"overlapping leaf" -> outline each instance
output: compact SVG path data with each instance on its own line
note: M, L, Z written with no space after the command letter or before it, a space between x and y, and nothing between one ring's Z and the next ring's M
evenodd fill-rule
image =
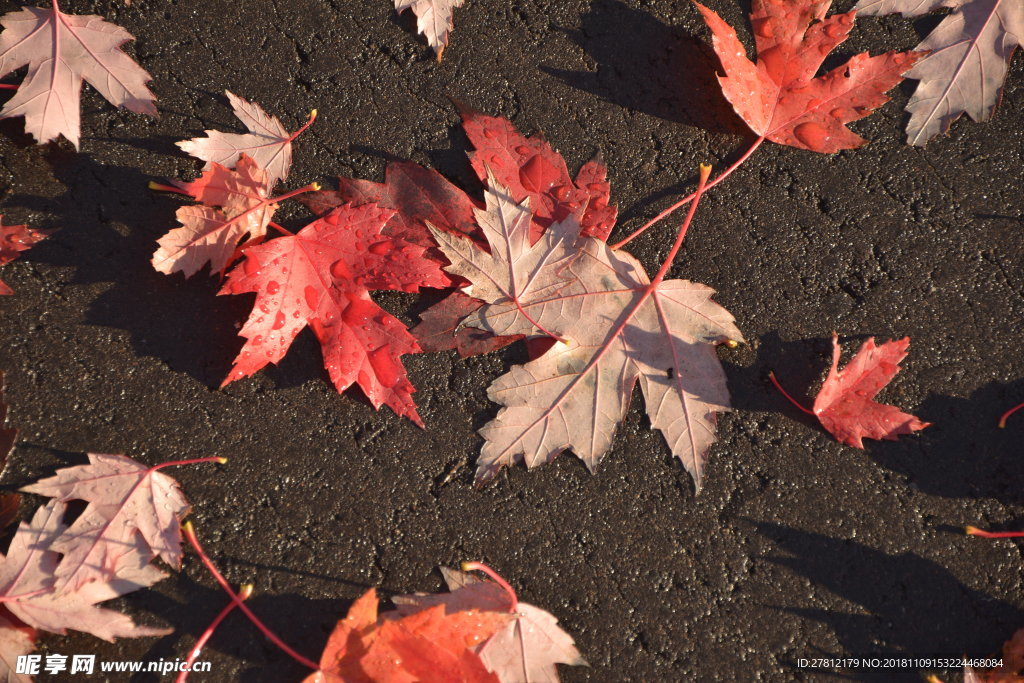
M854 23L855 12L825 16L832 0L754 0L750 17L759 58L756 64L749 60L734 30L711 9L695 2L713 34L713 46L727 75L719 78L725 96L754 132L778 143L818 152L830 153L859 146L867 142L846 127L848 123L866 117L889 99L883 94L897 84L923 53L888 53L873 57L865 53L857 54L844 64L819 77L817 73L827 55L846 39Z
M62 502L80 499L89 503L85 510L52 546L52 550L66 554L55 574L59 586L78 587L91 580L104 577L125 547L133 544L136 533L141 533L145 547L173 567L179 567L181 560L180 524L190 508L176 481L153 467L148 467L122 455L89 453L90 464L60 469L56 475L23 488L25 492L52 497Z
M95 607L99 603L151 585L166 575L148 562L152 556L143 539L137 534L120 544L111 555L104 576L76 585L58 586L58 577L64 561L51 547L65 529L63 521L66 506L58 501L52 501L38 510L30 523L21 523L0 566L0 594L4 599L4 606L19 620L30 627L62 634L68 629L83 631L111 641L118 637L134 637L167 634L170 630L136 625L130 617L111 610Z
M513 611L509 595L497 584L479 579L471 574L442 567L441 570L450 592L443 594L421 594L396 596L393 600L400 614L407 615L443 606L451 616L476 609L482 613L506 613L513 619L498 629L490 639L476 645L476 651L489 672L493 672L502 683L558 681L556 664L588 665L575 646L573 638L559 626L555 617L543 609L518 601Z
M331 635L322 655L319 670L306 679L306 683L339 683L357 681L377 681L384 683L403 681L489 683L497 682L498 678L489 672L473 649L511 621L513 616L506 612L488 612L473 609L447 613L444 607L438 606L402 616L392 613L378 614L378 602L375 590L371 589L352 605L346 618L340 621Z
M907 127L908 144L923 145L936 136L947 131L952 123L964 113L979 122L990 119L997 106L1013 53L1024 41L1024 4L1016 0L860 0L854 9L865 15L881 15L900 13L907 17L916 17L942 9L953 10L915 49L930 52L905 76L920 81L906 108L911 114Z
M209 263L213 272L224 272L242 246L257 243L263 239L268 225L276 209L276 199L270 198L266 172L244 153L233 170L215 163L194 182L176 184L186 193L201 204L180 207L175 215L182 226L172 230L158 240L159 247L152 258L152 266L159 272L170 274L181 272L189 278Z
M154 96L146 86L151 76L119 47L134 38L127 31L94 15L69 15L61 12L55 0L50 8L25 7L5 15L0 21L4 29L0 37L0 78L25 65L29 71L15 94L0 111L0 118L24 116L26 130L41 144L62 135L78 149L80 134L80 96L83 78L113 105L138 113L157 115Z
M47 233L29 228L25 225L2 225L2 216L0 216L0 267L18 258L21 252L29 249L35 244L46 237ZM5 283L0 280L0 295L10 295L14 291Z
M232 169L244 155L251 158L254 163L265 171L268 190L287 178L292 161L291 143L299 133L289 133L277 117L267 114L258 104L244 100L227 90L226 95L236 116L250 132L246 134L226 133L214 130L205 130L206 136L176 143L185 152L206 162L205 169L213 168L215 163Z
M298 332L309 325L320 341L325 366L339 393L356 383L375 407L385 404L422 426L411 396L414 390L399 359L404 354L419 352L420 348L401 322L380 308L369 297L370 290L416 291L421 287L444 287L448 279L438 271L437 264L424 257L425 248L396 237L384 236L382 230L395 213L371 203L356 207L345 205L310 223L297 234L245 249L245 260L230 273L221 294L257 293L255 308L240 333L247 340L224 384L253 374L267 364L281 361Z
M639 262L623 251L614 252L600 239L580 235L579 223L573 216L552 226L531 246L523 215L528 211L495 181L488 193L486 214L478 218L490 246L489 254L466 240L438 231L434 232L442 249L452 263L449 270L471 281L470 293L489 304L466 317L464 324L499 335L553 335L562 340L540 357L513 369L490 385L488 396L505 407L480 432L487 439L478 462L477 482L491 480L501 468L523 459L529 468L549 461L569 447L593 470L610 447L616 427L625 414L634 385L640 380L652 426L660 430L699 488L708 449L715 437L716 412L728 410L729 402L724 375L714 349L716 343L743 339L730 314L711 300L712 289L683 280L660 281L654 288Z

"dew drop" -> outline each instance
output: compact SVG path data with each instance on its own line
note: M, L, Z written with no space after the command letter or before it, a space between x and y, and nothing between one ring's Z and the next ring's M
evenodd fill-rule
M489 139L493 139L498 135L493 129L485 128L483 131L483 136Z
M566 185L556 187L553 191L553 194L558 201L566 201L570 194L570 188Z
M286 318L284 313L282 311L278 311L273 324L272 329L275 330L281 329L284 326Z
M771 38L773 35L771 28L768 21L761 21L755 30L755 34L759 37L764 38Z
M840 38L844 33L844 28L838 23L834 23L830 22L825 26L824 31L829 38L836 39Z
M391 243L389 242L383 241L372 244L369 248L369 250L372 254L379 255L383 255L387 253L391 248Z
M515 148L516 153L522 155L526 155L531 154L533 150L529 147L525 145L520 145Z
M260 270L260 264L253 254L249 253L246 257L243 266L244 271L247 276L255 276L259 274Z
M338 259L340 260L334 262L330 267L330 271L332 276L339 279L344 279L348 277L350 273L347 265L344 260Z
M262 344L263 340L263 336L261 335L257 335L251 341L252 345L257 346Z
M805 122L798 125L793 131L796 138L802 143L813 149L818 150L824 147L831 137L828 132L822 125L812 122Z
M271 280L267 285L266 290L268 294L273 295L279 291L280 287L279 282Z

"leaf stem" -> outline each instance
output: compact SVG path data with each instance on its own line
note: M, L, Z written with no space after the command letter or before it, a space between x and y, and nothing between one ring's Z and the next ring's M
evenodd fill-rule
M291 143L315 121L318 115L317 109L313 109L310 114L307 122L301 127L289 136L286 143Z
M200 655L203 648L223 620L237 607L237 603L232 601L219 613L199 637L181 668L175 683L185 683L193 665ZM253 592L253 584L243 584L237 596L242 600L246 600Z
M1000 428L1005 428L1006 422L1009 417L1016 412L1024 407L1024 403L1020 403L1007 411L1001 416L997 426Z
M15 84L0 84L0 89L15 90L16 90L20 87L19 86Z
M985 531L973 526L967 526L965 529L966 534L969 535L992 539L999 538L1015 538L1024 537L1024 531L1013 531L997 532Z
M781 385L776 378L773 371L769 371L769 378L780 393L796 407L803 412L809 415L816 415L813 411L808 409L798 402L789 394L786 391Z
M693 196L693 201L680 228L672 248L648 287L652 292L662 282L682 245L689 227L696 212L700 199L708 187L707 182L712 166L701 163L698 186Z
M660 213L618 243L611 245L611 250L617 250L630 242L658 222L697 197L696 191L677 202ZM738 160L728 167L717 177L708 184L706 189L711 189L725 179L749 158L760 146L765 140L766 136L760 136L753 144Z
M188 193L180 188L151 181L148 184L148 188L155 191L161 191L190 196Z
M464 562L460 565L463 572L475 571L481 571L495 581L500 587L504 589L509 596L511 601L509 611L513 613L516 612L518 605L518 599L515 591L497 572L485 564L480 562Z
M220 464L226 464L229 460L225 457L221 457L211 456L213 457L208 457L161 463L150 468L151 470L155 471L166 467L181 466L212 462L216 462Z
M285 643L262 622L232 589L229 584L204 551L198 540L191 522L186 522L183 526L183 533L196 552L207 569L235 604L264 635L279 648L299 663L315 671L321 668L316 663L298 653Z

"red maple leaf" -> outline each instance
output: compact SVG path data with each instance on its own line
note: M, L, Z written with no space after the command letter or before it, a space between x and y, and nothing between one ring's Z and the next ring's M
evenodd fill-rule
M883 94L896 85L924 52L890 52L874 57L862 52L821 77L814 77L827 55L846 39L854 23L855 12L825 16L832 0L754 0L750 17L757 48L757 64L748 59L735 31L712 10L695 2L713 34L713 46L727 75L719 78L725 96L753 131L774 142L818 152L829 153L862 146L866 141L845 127L847 123L866 117L889 99Z
M416 291L421 287L444 287L448 279L439 273L436 263L424 258L425 247L381 233L395 212L372 203L356 207L345 205L310 223L298 233L245 249L245 260L232 270L220 294L257 293L254 310L239 334L247 339L223 385L255 373L267 364L280 362L298 333L308 325L319 339L328 373L339 393L356 382L375 407L385 404L422 426L411 396L414 390L401 363L400 355L420 352L420 348L403 324L369 299L370 290Z
M18 258L21 252L29 249L36 243L47 237L47 233L29 228L25 225L14 225L6 226L2 224L2 216L0 216L0 267ZM0 295L10 295L14 291L5 283L0 280Z
M530 238L535 241L547 226L577 214L583 236L606 239L616 221L617 207L609 205L610 186L606 179L607 169L597 158L585 164L574 179L570 176L564 159L539 135L525 137L505 118L488 116L463 105L459 105L464 130L475 149L470 155L471 164L479 179L486 184L489 170L501 185L506 186L516 203L529 198L534 224Z
M863 448L862 438L895 440L900 435L923 429L931 425L890 405L879 403L873 400L901 369L899 363L906 357L910 337L876 346L874 338L868 338L842 371L838 370L841 349L838 343L838 335L833 332L833 362L829 374L815 400L812 410L807 410L786 393L771 374L771 379L787 398L803 411L816 416L824 428L841 442L854 447Z
M447 613L444 606L440 605L403 617L391 612L378 615L378 600L372 588L352 605L346 618L340 621L331 635L321 657L320 669L306 679L306 683L359 683L368 681L443 683L449 681L464 681L468 683L497 683L497 676L489 672L480 657L472 650L513 620L513 615L506 612L470 610Z

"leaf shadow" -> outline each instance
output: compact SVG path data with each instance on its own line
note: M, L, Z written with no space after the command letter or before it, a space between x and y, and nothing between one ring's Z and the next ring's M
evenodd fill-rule
M34 261L74 269L70 285L106 285L84 313L84 323L124 330L136 355L155 357L209 387L220 384L240 343L235 325L248 313L246 297L217 297L218 281L205 270L186 280L180 275L169 276L156 272L149 263L158 238L176 224L174 214L180 202L147 189L148 178L135 168L97 163L88 153L70 154L58 150L48 157L55 178L66 188L56 199L16 194L9 199L9 204L60 217L60 222L38 227L58 230L28 253Z
M724 97L717 82L718 59L709 45L680 27L666 25L647 12L632 8L619 0L595 0L582 19L580 30L560 28L596 62L596 71L574 71L542 66L543 71L558 78L571 87L591 93L610 103L656 117L718 133L748 134L748 130Z
M977 591L961 583L951 571L933 561L909 552L890 554L848 538L835 538L778 524L746 519L761 535L775 544L783 554L766 558L775 565L786 568L859 608L862 613L846 612L799 606L776 606L777 610L822 623L831 628L846 654L881 656L923 656L929 654L989 656L1022 622L1024 611L1005 601ZM893 680L893 670L875 669L854 672L851 677L857 680Z

